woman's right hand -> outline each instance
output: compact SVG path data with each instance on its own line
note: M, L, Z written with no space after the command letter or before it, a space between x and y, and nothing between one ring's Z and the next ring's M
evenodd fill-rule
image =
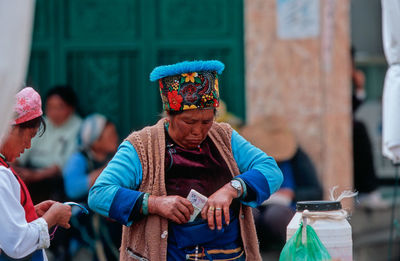
M70 220L72 214L71 210L71 206L63 204L59 202L55 202L46 212L42 217L46 220L47 223L49 228L53 227L54 225L58 225L64 228L70 228L69 220Z
M171 220L176 223L180 224L188 222L192 213L193 213L194 209L190 201L180 196L156 196L150 195L148 201L148 208L149 214L155 214Z

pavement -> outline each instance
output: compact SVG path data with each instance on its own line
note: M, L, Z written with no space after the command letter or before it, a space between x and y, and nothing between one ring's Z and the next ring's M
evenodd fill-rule
M398 224L400 219L400 198L396 198L396 203L394 211L394 223L393 232L392 243L390 240L391 233L393 193L393 187L384 187L380 189L384 199L390 203L388 208L355 208L349 221L352 227L353 240L354 260L357 261L388 260L386 261L400 260L400 228ZM391 252L389 255L389 248L391 248Z

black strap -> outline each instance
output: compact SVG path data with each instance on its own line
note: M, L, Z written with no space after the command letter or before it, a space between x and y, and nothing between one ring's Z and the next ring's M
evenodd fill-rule
M2 154L0 154L1 158L0 156L0 165L2 165L6 167L7 168L11 167L10 166L7 162L5 158Z

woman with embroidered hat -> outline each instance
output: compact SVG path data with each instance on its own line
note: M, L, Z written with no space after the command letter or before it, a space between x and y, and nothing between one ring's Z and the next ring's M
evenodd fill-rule
M71 215L71 207L54 201L48 200L40 203L34 206L29 193L23 181L14 170L10 167L9 162L13 162L26 149L30 147L32 138L36 135L39 128L44 122L42 118L41 100L39 95L34 89L27 87L22 90L16 95L15 118L7 136L2 142L0 148L0 232L0 260L14 260L24 258L23 260L48 260L43 249L49 247L50 243L49 232L49 228L58 225L67 228L71 227L68 223Z
M156 124L130 134L120 146L116 154L97 179L89 194L89 206L94 210L124 224L120 260L221 260L261 260L251 208L259 205L278 189L282 181L282 174L273 158L268 156L245 140L227 124L214 122L215 112L219 102L218 75L222 73L224 66L220 61L213 61L184 62L155 68L150 75L150 80L158 82L164 109L168 115ZM192 214L196 211L187 197L192 189L208 198L199 215L193 220Z

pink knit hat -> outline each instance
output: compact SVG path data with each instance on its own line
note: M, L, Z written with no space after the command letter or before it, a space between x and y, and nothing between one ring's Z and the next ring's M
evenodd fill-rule
M20 124L29 121L42 115L43 114L41 106L42 106L41 99L40 95L31 87L26 87L16 94L16 103L14 108L15 118L12 124Z

